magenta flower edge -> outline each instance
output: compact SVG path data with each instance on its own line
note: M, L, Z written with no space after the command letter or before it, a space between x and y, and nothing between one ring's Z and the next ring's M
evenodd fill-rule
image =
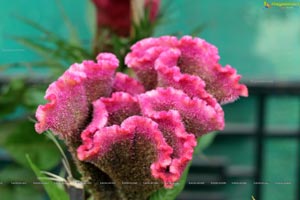
M36 113L37 122L34 127L39 134L49 129L66 142L85 181L103 177L108 178L115 183L113 187L116 193L116 199L146 199L155 191L162 187L172 188L175 182L179 181L184 170L191 160L196 144L196 138L211 131L222 130L225 126L223 109L220 104L230 103L239 97L248 95L247 87L239 82L241 76L237 74L235 69L228 65L223 67L218 63L219 59L218 51L216 47L199 38L185 36L180 39L172 36L165 36L157 38L149 38L141 40L131 47L131 52L125 57L125 62L135 73L138 80L120 72L116 73L119 62L115 55L108 53L101 53L96 57L97 62L87 60L80 63L75 63L56 81L49 85L44 98L50 102L38 107ZM98 191L100 187L92 184L88 186L92 192ZM103 172L103 176L93 175L93 171L88 170L92 168L98 173ZM125 182L135 182L139 184L122 184ZM92 180L94 184L102 180ZM107 193L103 189L100 193ZM146 184L149 182L158 184Z

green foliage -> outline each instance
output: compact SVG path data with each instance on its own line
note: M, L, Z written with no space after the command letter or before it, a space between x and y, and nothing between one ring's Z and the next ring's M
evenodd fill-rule
M22 99L25 90L25 86L23 81L19 79L15 79L10 82L10 84L3 86L0 91L0 105L1 109L0 114L0 118L2 118L7 115L10 114L15 111L16 107L20 105L20 99Z
M206 134L202 136L197 139L197 145L195 149L194 150L194 154L199 154L203 152L203 150L210 146L213 142L217 134L217 132L211 132L213 133Z
M0 178L1 182L6 183L10 183L16 181L22 181L31 182L35 180L35 177L31 170L23 167L23 166L13 163L6 165L0 172Z
M26 167L29 167L26 159L24 154L29 154L34 162L44 169L50 169L56 166L60 161L60 154L55 145L48 138L43 135L39 135L35 133L34 127L32 123L26 120L20 123L12 124L17 127L6 139L4 143L4 147L11 157L18 163Z
M0 171L0 181L1 179L0 189L1 199L25 200L41 200L45 199L44 195L41 191L41 189L40 185L31 184L37 179L31 169L24 168L24 167L15 163L11 163L3 167ZM27 183L25 184L17 184L18 182L21 183Z
M0 170L0 180L6 182L18 180L21 176L24 181L31 182L35 180L34 175L28 168L32 169L40 181L48 183L43 185L51 200L65 200L69 199L68 194L57 184L49 180L45 180L46 176L39 170L37 166L48 171L59 164L61 156L55 145L44 135L36 135L33 124L26 118L33 114L39 104L45 104L43 97L47 86L46 84L33 85L29 85L25 79L17 78L13 78L10 82L0 88L0 119L13 119L20 116L25 118L25 120L11 121L0 126L0 147L5 149L5 152L17 163L8 165ZM139 25L134 25L132 31L131 36L127 38L116 35L107 30L102 30L101 34L96 36L96 20L94 7L90 1L87 1L88 16L87 21L88 26L95 40L90 40L94 43L85 46L78 35L76 26L74 26L66 14L60 0L56 0L63 21L69 33L67 37L63 37L41 25L29 19L22 17L17 17L23 22L34 29L39 32L39 37L30 37L16 36L10 37L24 46L32 50L39 55L41 59L37 61L12 63L1 65L2 70L12 67L20 67L34 68L41 67L50 72L47 75L48 81L53 80L65 71L65 69L73 63L89 59L94 59L96 54L101 51L113 52L120 59L120 66L119 71L126 71L127 69L124 63L124 58L129 51L132 44L141 39L152 36L156 24L160 23L161 17L154 23L150 22L149 17L149 10L146 11L144 18L140 21ZM40 185L30 185L12 186L8 184L0 187L1 199L34 200L45 199L40 190ZM172 200L176 198L184 188L190 165L189 164L178 183L176 183L173 189L162 189L154 193L150 199L155 200L161 199L168 200ZM209 134L198 139L198 145L195 150L197 154L212 143L215 134ZM195 34L204 29L202 25L195 29ZM20 107L23 112L17 112ZM31 155L26 158L25 154Z
M20 178L31 183L34 179L34 175L31 170L28 170L29 166L24 154L29 154L33 162L43 169L48 170L58 165L61 160L61 156L58 150L51 140L44 135L39 135L35 132L33 123L29 122L28 116L32 116L38 105L45 103L44 97L47 83L56 78L71 64L75 62L80 62L86 59L93 59L91 51L82 44L78 36L75 26L71 23L62 6L60 0L57 0L59 11L70 35L66 38L62 37L55 32L29 19L22 17L17 18L40 33L38 37L34 37L13 36L11 38L32 50L40 56L40 60L31 62L23 62L3 64L0 67L0 71L13 67L25 67L30 70L41 67L48 71L47 80L40 79L42 83L36 84L27 84L31 77L12 77L7 79L7 83L0 86L0 124L0 147L4 150L4 154L13 159L18 164L10 164L0 170L0 180L6 182L20 180ZM8 184L0 187L1 199L30 199L37 200L44 199L43 194L40 190L40 185L27 184L26 186L22 185L12 185ZM63 194L58 193L57 199L63 199ZM50 192L49 196L55 196L55 191Z
M27 156L27 160L32 169L40 181L44 183L43 185L45 189L51 200L69 200L69 196L68 195L64 190L64 189L59 186L60 185L49 180L47 180L47 176L42 173L41 172L37 166L33 163L28 155Z
M1 199L6 200L43 200L45 199L43 194L41 193L37 193L35 188L31 185L1 185L0 189Z
M131 43L133 44L138 41L144 38L151 37L149 36L153 35L154 29L156 25L156 20L155 22L151 22L149 18L150 14L150 10L146 8L144 16L140 19L139 24L133 24L133 28L132 39Z
M41 25L31 20L24 17L18 17L21 21L39 32L42 36L31 38L20 36L16 36L10 37L19 43L32 50L41 56L42 60L36 62L32 62L26 63L31 66L45 67L50 69L55 77L62 73L69 65L76 62L80 62L85 59L93 59L93 56L90 50L84 48L80 41L75 28L64 13L63 8L59 6L65 23L68 29L69 33L69 37L64 38L54 32L49 30Z
M86 20L88 28L89 29L92 36L93 39L95 37L97 24L96 11L95 7L92 1L86 1L87 4L86 9Z
M27 88L24 93L22 101L23 103L30 112L34 112L37 108L37 105L41 105L46 103L46 100L44 100L45 90L45 86L41 86L37 87L38 86L34 87L27 87Z
M66 12L62 4L61 0L56 0L56 3L58 7L60 14L65 25L68 31L69 35L69 43L79 46L81 46L81 42L79 37L78 34L77 30L75 26L71 21L66 13Z
M11 80L8 84L4 85L0 88L0 108L1 106L0 115L0 119L1 117L0 123L2 123L0 128L0 132L3 132L2 137L6 138L11 135L7 129L13 129L11 128L17 129L20 122L16 121L12 124L9 125L8 121L15 119L23 119L35 110L38 104L44 102L43 97L42 90L45 90L45 85L41 85L28 87L24 79L17 78ZM30 132L22 133L22 138L26 141L27 135L31 134L35 135L35 131L31 128ZM2 139L0 145L6 140ZM2 128L7 125L11 127ZM27 126L33 126L33 123Z
M35 111L36 108L38 104L45 103L45 100L43 99L45 88L46 90L46 85L41 84L39 85L31 85L29 86L23 78L13 78L15 79L11 79L9 83L4 85L0 89L0 105L1 109L0 113L0 117L5 119L5 117L14 113L18 108L22 108L23 109L25 113Z

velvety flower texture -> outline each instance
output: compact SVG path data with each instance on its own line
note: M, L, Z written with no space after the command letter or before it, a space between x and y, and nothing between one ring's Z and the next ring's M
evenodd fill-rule
M192 158L193 152L196 145L196 137L215 130L222 130L224 126L224 113L219 103L225 103L235 100L239 95L247 97L247 87L238 83L240 76L229 66L223 68L217 63L219 58L215 47L198 38L184 37L179 40L174 37L167 36L159 38L151 38L140 41L132 47L132 52L127 55L126 63L133 68L141 83L128 75L119 72L115 73L119 63L116 57L110 53L100 53L97 57L97 62L91 61L85 61L73 64L59 79L50 85L46 92L45 99L49 101L46 105L40 105L37 110L36 117L38 121L35 126L37 132L41 133L49 129L62 138L71 149L77 149L76 153L70 149L78 163L91 165L105 174L114 184L115 191L116 199L146 199L156 190L162 187L172 188L175 182L179 180L188 163ZM93 172L82 172L86 180L92 179L88 174ZM105 181L100 176L98 182ZM84 167L81 169L90 169L90 167Z
M149 38L141 40L131 47L132 52L128 54L125 60L126 64L135 71L139 79L144 85L147 90L156 88L158 86L172 86L174 82L177 87L184 90L188 93L193 94L191 91L203 90L203 88L216 99L219 103L223 104L231 102L235 100L240 96L248 96L248 91L245 85L239 84L240 76L236 74L236 70L227 64L224 68L218 63L219 59L218 51L216 47L199 38L193 38L189 36L184 36L179 41L176 37L168 36L164 36L159 38ZM185 84L181 84L182 80L188 82L189 87ZM193 87L193 83L200 87L198 88ZM170 76L173 72L174 76ZM181 73L186 77L182 77ZM175 71L181 71L179 73Z
M112 93L114 78L114 73L119 64L119 62L114 55L108 53L98 54L97 63L90 61L85 61L80 64L75 63L56 81L49 86L46 92L45 99L51 101L45 105L40 105L37 110L36 115L38 122L35 126L37 132L41 133L49 129L64 139L76 135L85 126L89 113L92 102L102 96L108 96Z
M117 34L123 36L128 36L130 32L131 22L131 5L130 5L132 1L128 0L92 0L96 7L97 11L97 21L98 27L99 29L106 28L104 27L109 28ZM145 8L150 10L149 11L149 20L154 21L158 13L159 8L160 4L160 0L145 0Z

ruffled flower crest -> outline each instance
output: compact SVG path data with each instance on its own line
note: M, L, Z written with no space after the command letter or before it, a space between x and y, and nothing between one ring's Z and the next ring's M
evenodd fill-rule
M232 102L240 96L248 96L248 91L246 86L239 83L241 76L237 74L235 69L228 65L223 67L218 63L219 59L218 51L216 47L199 38L193 38L189 36L184 36L179 41L176 37L168 36L164 36L159 38L149 38L141 40L131 47L131 52L126 56L125 61L127 65L135 71L138 77L147 89L151 89L156 88L159 83L165 81L161 73L165 70L166 67L178 67L181 73L189 75L195 75L202 79L205 83L205 90L215 98L216 98L219 103L224 104ZM159 65L163 62L163 66ZM148 79L145 77L151 77Z
M90 186L93 192L101 189L100 193L106 193L106 189L96 184L104 179L114 181L113 190L108 196L115 195L114 199L146 199L155 191L162 187L172 188L175 182L179 181L182 174L192 157L196 143L196 138L204 134L224 128L224 113L220 105L234 101L240 96L248 96L247 86L239 83L240 77L231 66L222 67L218 62L220 58L216 47L199 38L194 38L187 36L180 39L170 36L164 36L159 38L148 38L140 41L133 45L125 60L126 64L133 69L138 80L120 72L116 73L119 62L115 55L108 53L101 53L97 56L96 61L85 61L73 64L58 80L49 85L45 97L48 103L39 106L36 112L37 122L35 126L37 132L41 133L47 130L51 130L65 141L85 179L94 183ZM94 169L102 175L95 175L88 169Z

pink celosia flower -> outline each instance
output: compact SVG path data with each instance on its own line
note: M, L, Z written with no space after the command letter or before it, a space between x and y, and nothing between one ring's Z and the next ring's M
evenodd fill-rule
M98 27L99 29L106 28L104 27L109 28L117 34L123 36L128 36L130 32L131 22L131 10L130 12L131 7L130 5L131 1L129 0L93 0L94 3L97 9L97 21ZM157 15L159 9L160 1L161 0L146 0L145 3L145 8L150 10L149 17L150 21L154 21Z
M78 156L80 160L88 160L94 163L102 159L102 154L104 150L100 148L102 146L111 150L112 152L116 150L109 148L107 142L104 142L104 137L112 137L109 135L105 135L101 136L101 140L97 139L96 135L103 129L107 130L107 126L112 127L121 126L123 131L127 129L125 121L133 116L142 115L141 110L137 98L127 93L121 92L114 92L110 98L101 98L94 102L94 112L93 121L81 135L83 143L78 149ZM173 110L154 114L149 113L149 117L142 117L138 118L140 123L144 120L159 128L158 129L164 138L162 143L167 142L166 145L170 145L171 150L168 157L169 163L165 162L163 163L159 161L148 165L148 169L151 170L153 177L158 179L164 183L165 187L172 187L174 182L178 180L188 163L192 158L193 149L196 145L196 141L194 136L186 132L179 113ZM129 145L126 154L135 154L135 152L131 152L133 147ZM117 137L123 138L121 133L115 133ZM146 132L143 128L147 128L145 126L140 126L140 130ZM148 131L148 134L152 135L151 131L147 129ZM112 175L107 170L101 169ZM110 139L106 139L111 143ZM121 173L129 173L125 171ZM120 139L120 141L126 141L124 140ZM120 158L122 155L118 155Z
M35 126L37 132L41 133L49 129L63 138L66 138L78 133L80 129L84 128L85 122L88 117L90 104L95 100L102 96L109 96L112 90L113 80L113 75L119 63L117 59L114 55L107 53L102 53L97 58L97 63L90 61L85 61L80 64L74 64L56 81L50 85L46 92L45 100L51 101L45 105L40 105L37 110L36 115L38 122Z
M101 128L93 134L91 140L83 141L85 143L78 148L78 155L80 159L86 160L92 163L108 174L114 180L116 184L125 194L129 199L143 199L161 186L161 181L156 179L152 174L167 171L168 166L170 166L172 162L171 156L173 149L166 143L160 130L155 122L148 118L139 116L132 116L123 121L121 125L117 125ZM136 183L134 187L129 187L123 182ZM145 185L146 182L157 182L157 184ZM134 198L128 194L130 193L135 194Z
M193 153L193 149L196 145L196 141L194 135L186 132L185 128L179 113L173 109L169 111L165 112L164 111L150 115L152 120L156 122L159 128L163 134L167 142L173 149L171 156L172 160L168 167L167 171L166 168L161 168L161 163L155 163L151 165L152 175L156 178L163 180L166 188L172 188L174 182L178 181L181 175L186 167L188 163L192 158Z
M169 36L165 36L158 38L148 38L140 41L131 47L132 52L128 54L125 60L126 64L134 70L146 89L153 89L162 82L165 83L165 78L169 79L174 77L166 77L166 74L161 74L167 70L162 68L178 67L181 73L188 75L194 75L200 77L205 83L205 90L216 98L219 102L223 104L231 102L235 100L240 96L247 96L248 92L246 86L238 83L241 76L236 74L236 70L229 66L223 67L218 63L219 59L218 51L216 47L199 38L193 38L189 36L185 36L178 41L177 38Z
M128 54L125 59L125 63L131 68L132 68L139 79L147 90L154 89L157 85L157 73L154 68L154 64L159 55L164 51L166 51L175 46L177 46L178 42L176 37L168 36L163 36L159 38L150 38L144 39L138 42L131 47L132 52Z
M112 94L112 97L108 98L102 98L100 99L103 103L109 115L107 125L119 125L127 118L131 116L138 115L140 114L140 110L138 102L136 98L127 93L123 92L116 92Z
M90 180L96 177L100 179L92 183L101 182L101 177L109 177L114 183L116 199L147 199L151 193L163 186L167 188L172 188L174 183L179 180L182 174L192 157L197 137L212 131L224 129L224 113L219 103L227 103L234 100L240 96L247 96L247 87L238 83L240 77L232 67L228 66L224 68L218 64L219 55L215 47L198 38L184 37L178 41L175 37L166 36L159 38L151 38L143 40L132 47L132 52L127 55L126 62L135 72L141 83L128 75L114 72L120 63L112 53L100 53L97 57L97 62L91 61L85 61L73 64L59 79L50 85L46 92L45 99L49 101L46 105L40 105L37 110L36 117L38 121L35 126L36 131L40 133L49 129L65 140L81 169L96 169L106 176L94 176L88 175L94 172L84 173L85 179ZM127 185L123 182L137 183ZM99 189L98 185L94 185L95 190ZM157 184L145 184L148 182L154 182ZM110 4L106 0L101 3Z
M136 80L132 78L125 74L121 73L116 73L115 79L113 87L113 91L121 91L126 92L133 95L145 92L143 85Z
M120 190L130 196L129 191L140 191L142 195L148 195L163 185L168 188L172 187L174 182L178 181L188 163L191 159L196 142L194 135L187 132L181 117L181 109L175 110L167 110L157 113L142 113L143 102L139 102L140 96L146 90L139 82L125 74L114 72L119 62L114 55L107 53L98 54L96 63L92 61L84 61L79 64L74 64L56 81L49 86L45 97L50 103L39 106L36 113L37 120L36 129L39 133L49 129L66 141L73 138L79 146L77 153L79 160L89 162L96 166L117 182ZM141 187L128 188L119 184L130 174L128 181L149 182L158 182L154 185L150 184ZM113 158L115 152L123 152L124 155L118 154L116 159L122 159L123 170L114 168L117 164L105 162ZM130 154L136 162L127 158ZM78 144L81 139L83 145ZM180 102L181 95L177 98ZM135 149L139 149L138 154Z
M177 90L171 87L166 88L160 88L147 92L144 94L139 95L140 104L142 109L142 113L147 116L151 116L160 113L161 111L176 110L178 111L181 117L187 131L194 134L198 136L216 130L222 130L224 127L224 114L222 109L219 104L210 105L205 101L201 99L197 98L191 98L183 92L181 90Z
M173 88L181 90L186 93L189 97L193 98L196 97L205 100L209 105L214 106L219 106L215 98L205 90L206 83L198 76L182 73L180 72L180 68L176 66L176 61L178 57L180 52L176 49L172 49L162 53L156 61L155 63L157 76L157 86L161 87L165 87L172 86Z

